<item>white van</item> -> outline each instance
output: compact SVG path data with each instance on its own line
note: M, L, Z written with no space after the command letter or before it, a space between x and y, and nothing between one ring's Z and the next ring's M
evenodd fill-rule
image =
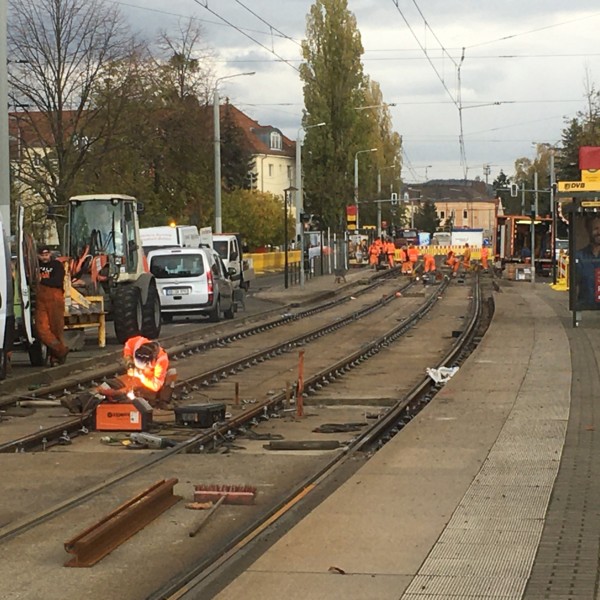
M161 314L164 322L171 322L174 316L199 314L208 316L211 321L216 322L223 316L228 319L232 319L237 309L237 305L234 299L234 286L230 276L218 254L210 248L163 248L152 251L148 254L149 269L156 279L161 303Z
M200 245L200 235L197 226L188 226L178 225L176 226L161 226L144 228L140 228L140 236L143 248L146 254L155 249L167 247L181 247L198 248Z

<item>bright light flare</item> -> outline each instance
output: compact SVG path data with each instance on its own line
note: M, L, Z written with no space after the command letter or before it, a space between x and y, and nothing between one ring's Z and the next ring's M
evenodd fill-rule
M132 400L135 398L135 394L133 390L131 390L127 392L127 397Z

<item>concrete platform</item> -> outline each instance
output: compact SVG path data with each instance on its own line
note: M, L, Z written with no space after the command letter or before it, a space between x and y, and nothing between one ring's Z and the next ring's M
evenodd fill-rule
M484 340L425 410L351 478L216 596L220 600L318 599L437 600L444 599L597 598L600 533L600 447L598 390L600 386L600 314L585 312L580 328L572 328L566 293L552 291L547 283L502 282L500 292L495 294L496 313Z

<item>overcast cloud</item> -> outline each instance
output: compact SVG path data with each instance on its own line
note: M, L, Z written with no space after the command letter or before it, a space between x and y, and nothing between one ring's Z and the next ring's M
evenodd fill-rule
M403 176L406 181L424 181L426 171L429 178L463 178L463 169L460 161L457 71L463 47L465 51L461 68L463 129L469 178L484 177L483 164L491 165L490 183L502 168L510 176L516 157L536 155L532 142L558 143L566 119L585 108L586 79L600 87L600 51L597 39L600 22L600 6L596 0L370 0L349 0L349 9L355 14L363 41L365 73L380 83L385 102L397 104L390 109L396 131L402 135L405 153ZM302 88L297 71L223 21L222 17L297 67L301 56L298 43L303 37L311 0L134 0L118 3L134 29L151 37L160 29L177 31L179 18L195 17L202 22L208 44L215 50L217 76L256 70L256 75L222 82L221 92L258 122L278 127L292 139L296 138L303 108ZM251 14L244 6L294 41L270 33L269 26ZM218 16L203 7L207 4Z

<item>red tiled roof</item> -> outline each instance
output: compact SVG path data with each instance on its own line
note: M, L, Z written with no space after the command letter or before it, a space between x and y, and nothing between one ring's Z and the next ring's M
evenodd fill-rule
M231 104L220 105L221 123L225 117L225 112L228 111L231 119L243 132L250 151L254 154L265 154L295 157L295 143L284 135L276 127L260 124ZM11 112L9 120L9 135L13 144L19 140L19 144L29 147L47 147L54 146L54 137L45 113L33 112ZM77 116L76 111L64 111L65 136L71 136ZM282 141L282 146L281 150L271 148L268 142L272 131L280 133ZM213 107L204 107L208 109Z
M220 105L221 117L222 120L226 110L229 110L230 117L243 132L253 154L264 154L286 156L291 157L295 157L295 143L284 135L280 130L275 127L268 125L261 125L256 121L252 119L232 104ZM272 149L264 140L259 137L261 133L265 134L265 138L268 139L272 131L280 132L282 140L282 149L278 150Z

